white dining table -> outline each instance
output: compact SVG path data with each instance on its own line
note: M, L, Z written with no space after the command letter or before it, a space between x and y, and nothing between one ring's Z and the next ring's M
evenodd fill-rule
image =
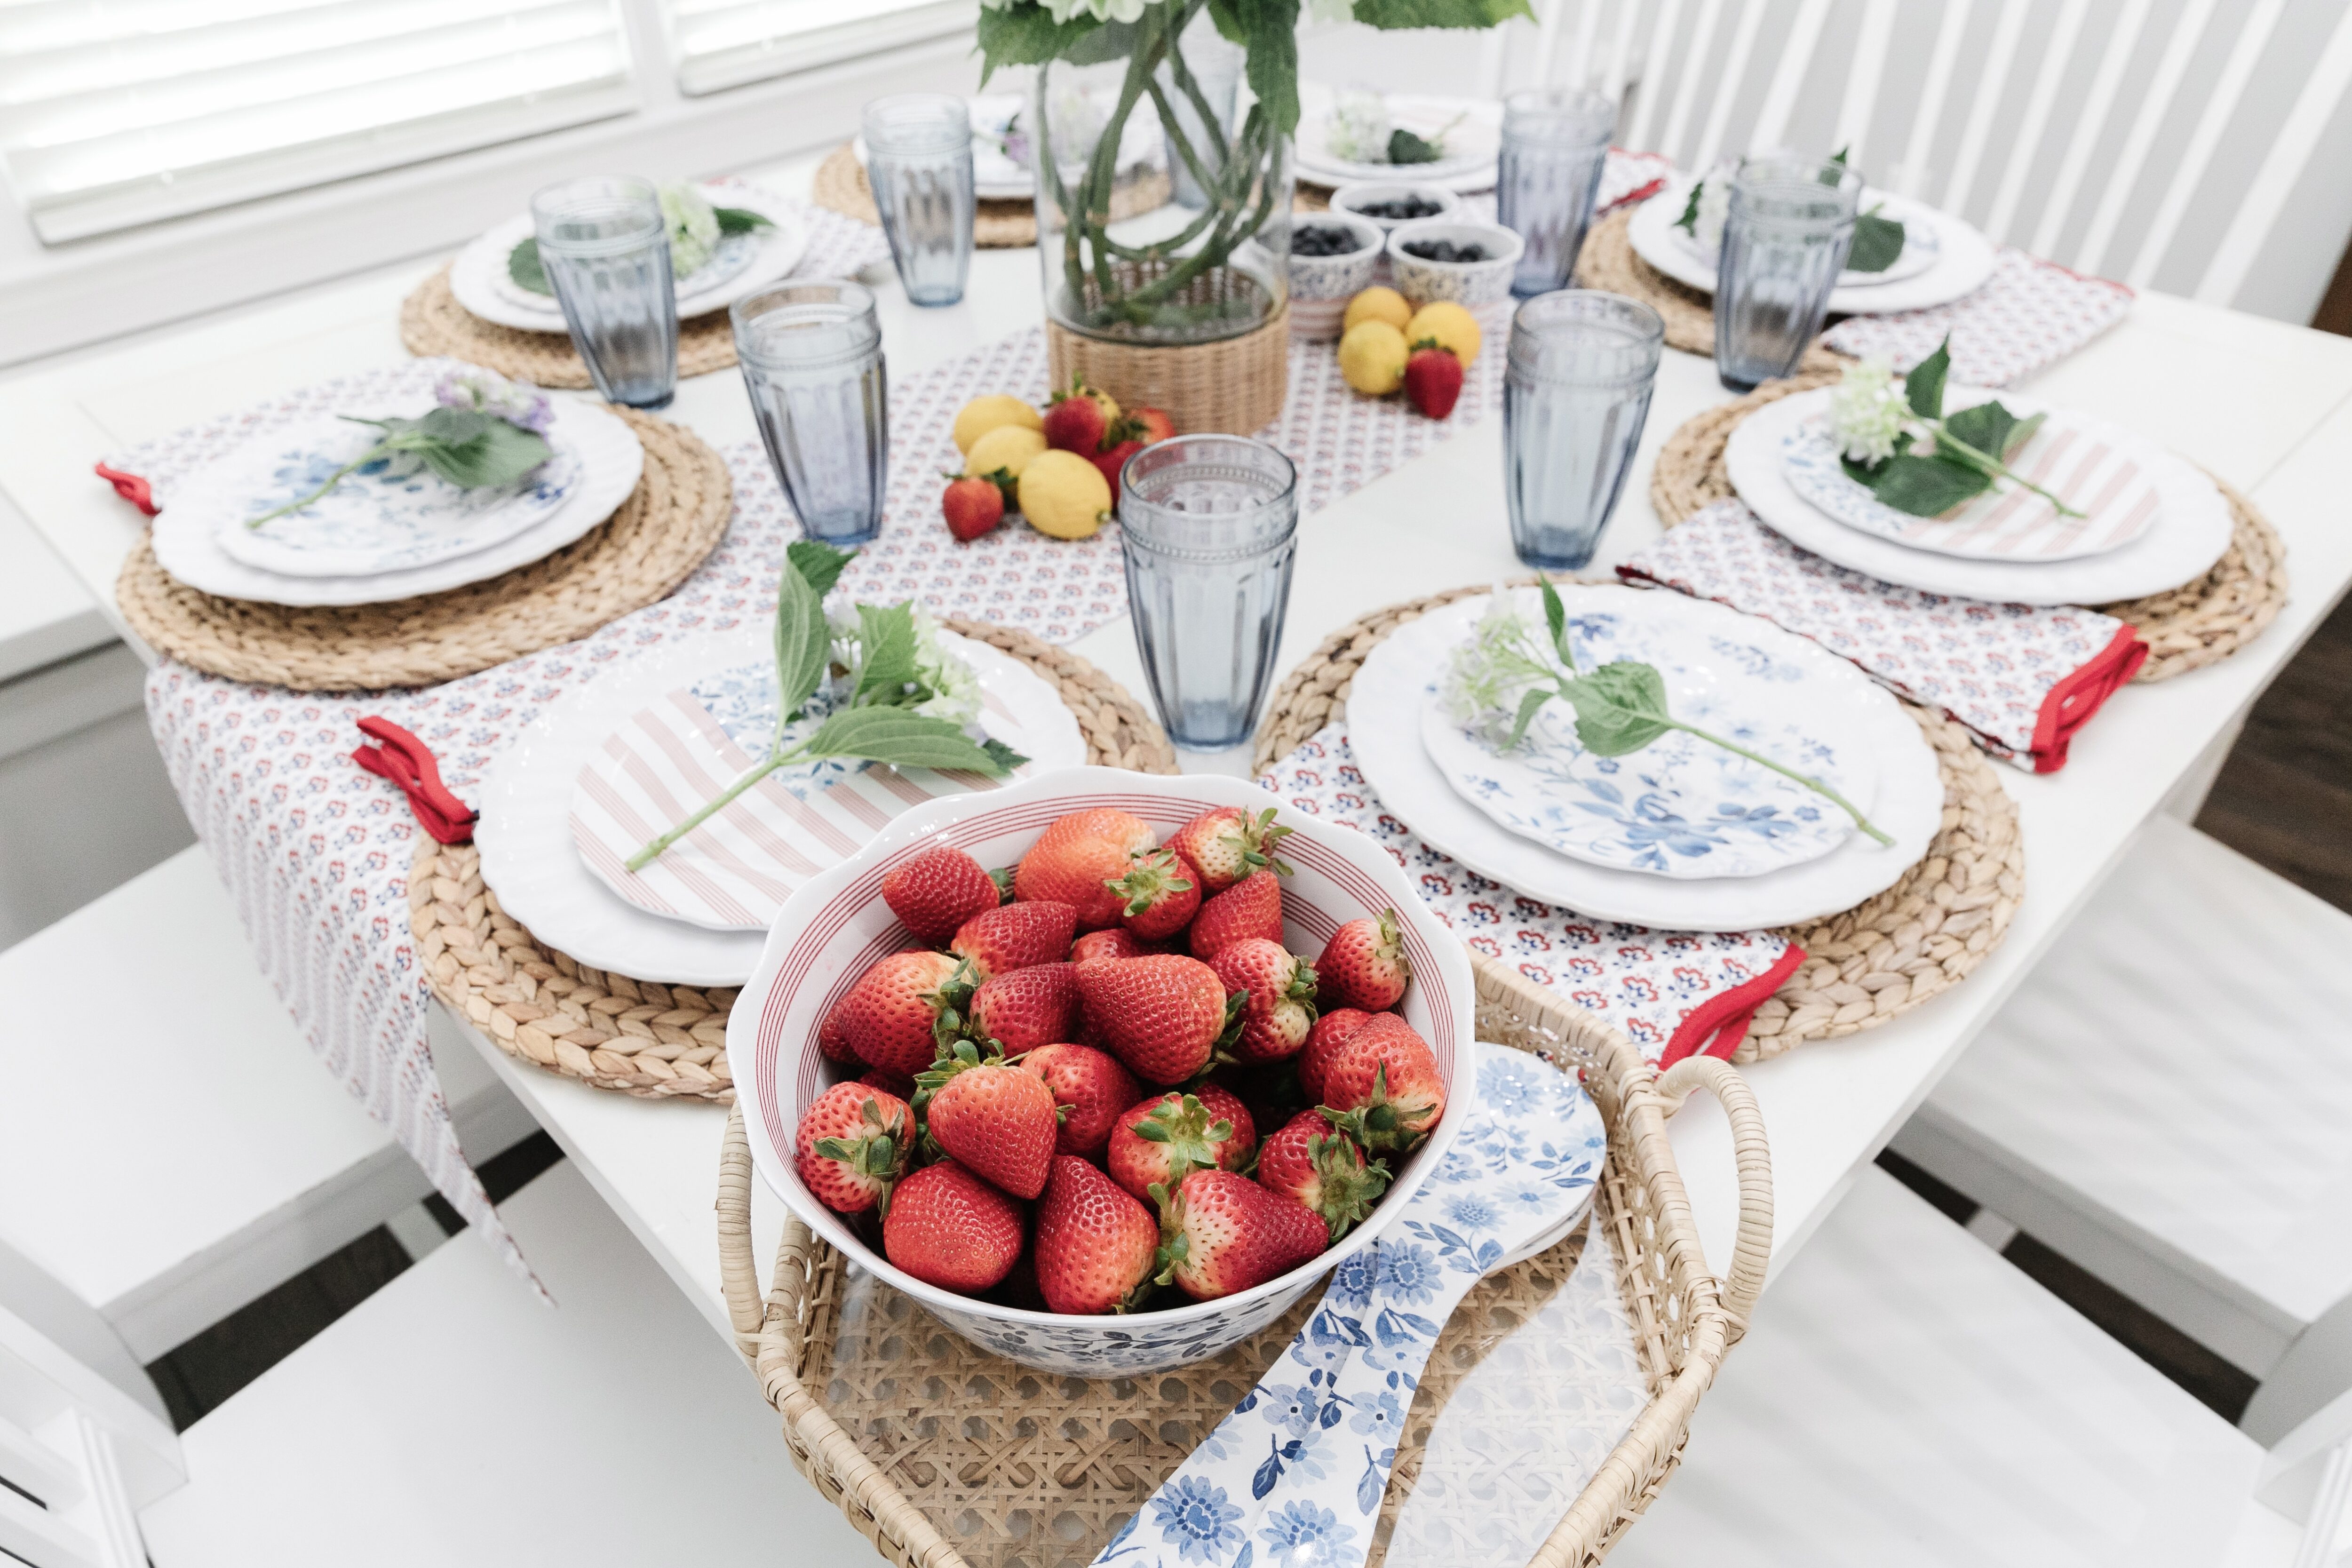
M2035 396L2130 426L2210 469L2253 500L2284 537L2293 597L2266 633L2228 659L2158 685L2126 687L2082 733L2063 773L2042 777L1998 766L2023 821L2027 894L2004 942L1964 984L1879 1027L1747 1067L1769 1136L1775 1183L1775 1267L1785 1262L1921 1101L2159 809L2193 809L2252 702L2352 583L2352 496L2337 464L2352 444L2352 341L2158 294L2143 294L2128 321L2030 382ZM122 631L112 586L142 521L90 473L98 456L305 384L405 357L395 329L400 300L443 260L436 256L33 364L0 376L0 488ZM1296 574L1276 670L1287 670L1328 632L1383 605L1518 573L1504 519L1499 417L1491 417L1300 521ZM643 1102L530 1068L436 1005L434 1051L480 1051L707 1319L726 1333L712 1205L725 1110L704 1101ZM1034 251L978 251L963 302L942 310L912 308L892 278L877 284L892 374L913 373L1037 322L1043 311ZM1660 533L1648 500L1649 473L1661 444L1691 416L1729 399L1708 361L1667 351L1630 483L1591 571L1599 575ZM1711 1100L1696 1096L1672 1121L1673 1141L1711 1259L1729 1258L1735 1187L1727 1125ZM685 381L667 415L721 446L757 436L740 380L732 370ZM1147 694L1129 622L1120 618L1072 646L1140 697ZM761 1187L755 1201L755 1237L764 1269L781 1227L781 1205ZM814 157L747 173L782 190L807 191ZM1181 756L1186 770L1247 773L1246 750Z

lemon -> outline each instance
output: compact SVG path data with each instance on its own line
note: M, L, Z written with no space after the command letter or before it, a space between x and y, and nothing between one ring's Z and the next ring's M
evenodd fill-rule
M1343 318L1343 332L1368 320L1383 321L1402 331L1412 318L1412 308L1398 291L1384 286L1375 286L1361 290L1350 299Z
M1405 335L1397 326L1384 321L1368 319L1347 330L1339 345L1339 358L1343 375L1353 389L1370 395L1384 395L1396 390L1402 381L1409 353Z
M1409 345L1417 347L1429 340L1454 353L1465 369L1475 363L1482 344L1482 332L1476 319L1463 305L1451 301L1434 301L1421 307L1402 330Z
M1036 409L1022 399L1007 395L989 395L971 400L959 412L953 424L952 438L961 452L969 453L976 441L992 430L1007 426L1042 431L1044 418Z
M1057 449L1042 453L1026 466L1018 487L1021 511L1034 528L1052 537L1076 540L1094 535L1109 515L1112 499L1108 483L1096 465L1076 453Z
M971 476L992 476L1001 468L1018 479L1032 461L1046 449L1046 440L1041 430L1020 425L1002 425L977 438L966 453L965 474Z

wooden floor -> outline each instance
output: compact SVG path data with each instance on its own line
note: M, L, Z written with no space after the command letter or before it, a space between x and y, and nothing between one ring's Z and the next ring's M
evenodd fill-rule
M2352 599L2326 620L2257 704L2196 824L2200 829L2338 907L2352 912Z

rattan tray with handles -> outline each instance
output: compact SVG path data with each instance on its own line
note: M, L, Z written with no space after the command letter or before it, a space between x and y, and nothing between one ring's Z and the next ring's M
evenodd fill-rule
M789 1216L763 1300L751 1237L751 1160L738 1107L724 1138L717 1208L722 1283L738 1344L779 1414L792 1463L893 1563L905 1568L1050 1568L1087 1563L1284 1350L1314 1300L1217 1359L1147 1381L1044 1375L982 1353L884 1286L900 1312L881 1312L897 1361L883 1374L843 1363L839 1307L851 1282L847 1260ZM1677 1465L1694 1410L1744 1325L1763 1282L1773 1228L1769 1158L1759 1111L1738 1071L1716 1058L1690 1058L1659 1077L1622 1033L1495 963L1475 956L1479 1037L1534 1052L1582 1077L1609 1125L1609 1155L1591 1220L1609 1239L1650 1397L1535 1553L1540 1568L1596 1564L1660 1490ZM1581 1234L1485 1281L1448 1324L1399 1441L1396 1475L1411 1474L1454 1379L1436 1373L1466 1368L1508 1334L1528 1298L1584 1239ZM1738 1238L1724 1279L1708 1272L1664 1123L1692 1089L1716 1093L1732 1123L1739 1195ZM1022 1535L1006 1526L1014 1510L1056 1526ZM1398 1487L1392 1483L1381 1526L1391 1527Z

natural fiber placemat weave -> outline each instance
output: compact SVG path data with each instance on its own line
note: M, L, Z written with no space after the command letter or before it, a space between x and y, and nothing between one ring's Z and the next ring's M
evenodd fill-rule
M1600 219L1589 232L1576 263L1579 286L1635 299L1657 310L1664 324L1665 344L1679 351L1711 358L1716 342L1711 296L1668 277L1642 259L1630 244L1629 230L1636 203ZM1808 349L1801 371L1831 369L1846 362L1818 342Z
M2275 617L2289 595L2283 542L2264 517L2235 489L2209 473L2229 504L2236 526L2230 547L2209 572L2177 589L2138 599L2091 607L2135 626L2152 651L2134 679L2140 683L2161 680L2221 659L2259 636ZM1735 495L1724 458L1731 431L1748 414L1782 397L1832 383L1835 373L1815 372L1765 385L1733 402L1708 409L1682 425L1662 447L1652 477L1651 500L1662 524L1671 528L1711 503Z
M585 390L594 384L567 333L524 331L488 321L466 310L453 295L445 267L406 298L400 311L400 331L404 345L415 356L452 356L543 387ZM729 313L723 309L680 321L677 374L684 379L728 368L737 363Z
M420 835L409 879L411 921L428 985L436 995L512 1056L595 1087L647 1098L688 1096L730 1103L734 1088L724 1047L727 1017L737 995L735 988L698 988L642 981L590 968L540 942L505 912L481 878L478 851L470 845L444 847ZM1089 763L1164 775L1179 772L1166 732L1131 695L1083 658L1014 628L950 617L947 627L1003 651L1055 686L1087 740Z
M815 172L812 197L820 205L866 224L879 226L880 219L866 171L857 159L852 144L845 143L827 156ZM1029 247L1037 242L1034 199L982 199L975 203L974 245L982 248ZM1154 171L1114 189L1109 216L1116 222L1154 210L1169 201L1170 181L1166 174Z
M346 606L290 606L205 595L169 575L144 539L126 561L117 583L117 600L131 626L157 650L200 669L235 679L309 690L383 689L439 684L587 635L621 616L664 598L689 575L723 537L734 507L731 482L720 456L689 430L632 410L614 408L635 429L645 448L644 477L613 516L572 544L533 563L466 587L388 603Z
M1769 1058L1806 1040L1836 1037L1875 1026L1932 998L1967 976L2003 938L2023 893L2023 849L2016 810L1993 768L1964 726L1929 710L1904 702L1936 752L1945 788L1944 821L1923 858L1891 888L1842 914L1780 931L1809 955L1795 974L1759 1008L1734 1061ZM1353 676L1371 649L1399 626L1446 603L1490 591L1480 584L1386 607L1333 632L1280 683L1256 733L1253 771L1261 773L1327 725L1343 719Z

